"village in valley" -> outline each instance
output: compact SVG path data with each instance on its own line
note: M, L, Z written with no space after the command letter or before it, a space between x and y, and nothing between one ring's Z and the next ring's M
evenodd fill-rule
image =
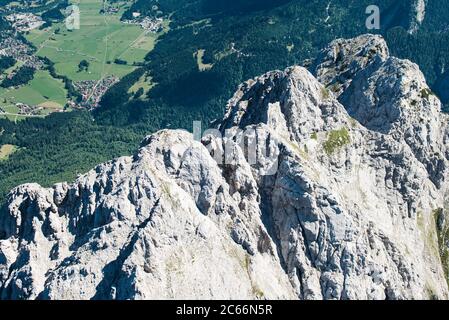
M75 82L74 85L77 91L81 93L82 98L80 102L77 103L72 101L68 103L71 108L81 108L89 110L92 110L98 107L103 96L110 88L120 80L118 77L112 76L108 76L98 81L88 80Z
M9 24L10 29L0 35L0 59L7 57L14 59L15 65L5 69L0 69L0 116L17 116L21 118L43 116L53 112L63 112L78 109L92 110L98 107L104 94L125 75L133 70L146 53L142 50L141 57L135 58L132 53L138 52L140 48L124 48L125 57L117 56L105 61L101 61L101 57L91 57L87 54L72 48L67 48L58 45L58 38L66 37L59 42L63 45L67 42L66 38L77 35L77 30L66 30L65 21L45 21L40 13L22 12L3 15L3 19ZM147 37L152 42L162 32L167 25L167 20L160 16L154 17L143 16L140 12L132 12L132 19L120 19L128 2L121 1L110 4L105 0L99 0L99 10L88 14L95 16L103 16L107 19L113 19L125 27L132 28L135 40L129 42L129 46L144 43ZM54 99L51 95L43 94L34 101L21 97L31 92L34 98L34 91L39 91L36 74L42 77L43 81L53 81L54 85L58 91L58 99ZM80 61L87 61L87 65L94 65L83 70L72 71L64 65L65 55L73 60L77 54ZM16 84L13 80L25 67L33 71L35 77L28 82ZM3 85L7 80L15 85L7 87ZM95 75L93 70L104 70ZM108 39L107 29L104 38ZM153 10L158 10L157 6L153 6ZM5 7L2 11L7 11L9 7ZM73 65L78 65L76 60ZM120 43L125 42L120 39Z
M164 26L164 19L159 17L153 17L141 16L141 13L137 12L133 12L132 15L133 19L129 20L125 20L122 22L129 24L136 24L140 25L143 29L149 32L157 33L162 31ZM157 6L153 6L153 11L157 11L158 7Z
M13 13L13 14L6 16L6 20L10 22L13 28L19 32L25 32L33 30L40 27L45 23L42 18L38 16L31 13Z

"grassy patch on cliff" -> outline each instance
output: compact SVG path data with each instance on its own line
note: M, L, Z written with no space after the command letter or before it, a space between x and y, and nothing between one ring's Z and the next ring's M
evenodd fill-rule
M441 259L446 278L449 285L449 245L448 247L449 241L449 227L448 223L444 220L444 213L443 209L438 209L433 212L436 225L438 241L439 254Z
M421 93L422 98L426 99L427 100L428 100L430 96L435 95L431 90L432 89L426 88L428 89L422 89L420 93Z
M323 146L325 151L328 155L331 155L339 149L350 143L350 140L351 142L349 131L345 128L343 128L339 130L335 130L328 133L328 137Z
M331 94L329 90L330 89L328 89L324 87L322 87L321 90L321 94L323 99L325 100L329 100L331 98Z

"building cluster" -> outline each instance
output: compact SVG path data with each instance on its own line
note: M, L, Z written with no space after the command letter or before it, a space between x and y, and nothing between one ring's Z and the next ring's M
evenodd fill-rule
M3 12L7 13L12 12L16 12L19 10L23 10L29 8L35 8L43 5L44 0L29 0L25 1L21 0L19 1L1 1L2 5L0 8L0 12ZM6 2L7 4L5 5L2 4Z
M22 103L16 103L15 105L17 109L18 107L17 115L30 116L37 116L41 114L41 112L44 108L40 106L30 105ZM0 109L0 115L2 114L6 114L9 112L6 112L1 106Z
M44 24L44 22L41 17L35 15L31 13L17 13L6 16L6 20L9 21L14 29L20 32L24 32L33 30L38 28Z
M25 104L23 103L16 103L16 107L20 110L18 112L19 115L23 115L32 116L39 115L40 113L43 109L43 107Z
M135 24L139 25L145 30L153 33L157 33L162 31L163 29L163 25L164 19L162 18L155 18L147 17L141 18L139 13L134 13L133 15L134 19L132 20L127 20L123 21L124 23L131 24Z
M12 57L17 61L23 62L23 65L33 68L37 70L42 69L44 65L43 61L34 55L32 48L27 44L18 39L17 39L12 36L8 36L0 41L0 56L8 56Z
M107 15L114 15L119 13L119 8L111 6L105 6L102 11L101 13Z
M98 107L102 97L113 85L119 82L119 78L114 76L108 76L98 81L93 81L91 80L74 82L75 89L82 95L82 101L79 103L72 102L68 105L74 108L84 108L82 109L92 110Z
M152 18L146 17L138 24L145 30L155 33L161 32L163 29L163 24L164 20L161 18Z

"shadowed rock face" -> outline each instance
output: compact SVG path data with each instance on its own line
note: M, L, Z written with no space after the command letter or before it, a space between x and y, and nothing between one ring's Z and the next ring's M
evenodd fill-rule
M352 40L337 40L321 53L312 73L301 67L272 72L242 84L228 105L228 110L218 129L223 135L211 134L198 141L185 131L162 131L145 138L137 154L101 165L70 184L63 183L48 189L33 184L21 186L12 191L7 204L0 216L0 297L4 299L232 299L413 299L448 298L447 276L444 272L445 245L440 236L447 229L444 209L447 184L447 118L440 113L440 103L430 92L420 71L415 64L390 57L382 37L363 36ZM249 160L248 141L255 141L256 164Z

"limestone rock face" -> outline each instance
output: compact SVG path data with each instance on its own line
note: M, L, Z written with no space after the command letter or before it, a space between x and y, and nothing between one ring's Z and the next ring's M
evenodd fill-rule
M350 115L370 130L387 134L410 147L418 160L423 163L430 174L431 181L441 187L447 176L447 158L445 154L447 150L447 116L441 113L441 103L428 86L422 73L417 65L407 60L402 60L388 56L388 50L383 39L377 36L362 36L351 40L338 40L333 43L324 52L318 60L315 72L319 80L333 90ZM337 64L333 64L335 56L339 56ZM352 51L340 49L350 47ZM360 46L364 42L367 46Z
M21 186L12 191L0 217L0 299L388 299L447 299L447 233L446 201L448 152L447 147L447 118L440 113L440 102L430 91L416 64L390 57L386 43L379 36L363 36L352 40L336 40L320 54L312 71L297 67L272 72L242 84L228 104L227 113L216 129L208 131L199 142L188 132L167 130L146 137L137 154L100 165L71 184L63 183L48 189L33 184Z

